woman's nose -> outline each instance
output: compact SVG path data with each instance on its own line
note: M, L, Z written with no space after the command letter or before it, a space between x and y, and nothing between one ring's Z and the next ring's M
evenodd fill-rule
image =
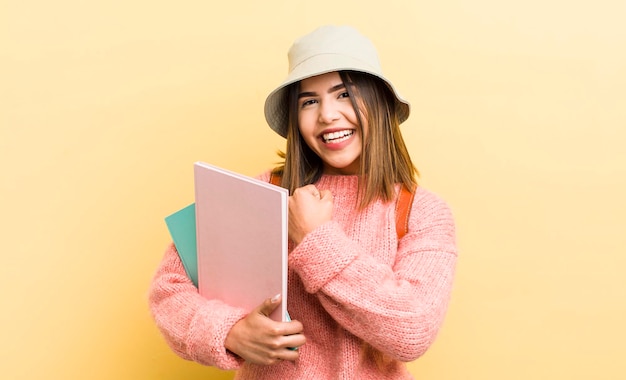
M331 102L324 102L320 104L319 113L319 122L325 124L329 124L336 120L340 118L340 112L337 106Z

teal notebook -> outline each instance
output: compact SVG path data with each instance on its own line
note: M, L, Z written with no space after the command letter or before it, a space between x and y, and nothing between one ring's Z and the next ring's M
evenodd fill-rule
M196 220L195 203L194 203L166 217L165 221L171 236L188 276L196 287L198 286L197 248L196 237Z

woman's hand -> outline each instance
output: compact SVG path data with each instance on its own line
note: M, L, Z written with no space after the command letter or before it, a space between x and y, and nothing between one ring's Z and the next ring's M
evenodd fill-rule
M313 185L308 185L295 190L292 196L289 197L289 236L297 245L309 233L322 224L331 220L333 207L333 197L329 190L322 190L321 192Z
M293 348L302 346L306 340L302 333L303 327L299 321L283 322L276 322L268 317L271 313L280 303L280 295L266 300L246 317L235 324L231 329L226 338L225 347L248 362L256 364L267 365L274 364L282 360L295 361L299 356L299 352Z

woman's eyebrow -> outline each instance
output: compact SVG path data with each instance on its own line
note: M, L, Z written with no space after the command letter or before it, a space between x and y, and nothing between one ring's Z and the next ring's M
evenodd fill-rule
M327 92L329 94L345 88L345 84L344 83L340 83L328 89ZM298 96L298 98L315 96L318 94L315 92L301 92Z
M337 91L341 89L345 89L345 85L344 83L340 83L330 88L327 92L329 94Z

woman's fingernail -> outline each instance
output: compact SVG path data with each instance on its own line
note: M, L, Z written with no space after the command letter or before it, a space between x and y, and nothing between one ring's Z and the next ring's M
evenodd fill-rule
M274 303L278 302L279 298L280 300L281 294L278 294L276 295L275 296L271 298L271 302Z

